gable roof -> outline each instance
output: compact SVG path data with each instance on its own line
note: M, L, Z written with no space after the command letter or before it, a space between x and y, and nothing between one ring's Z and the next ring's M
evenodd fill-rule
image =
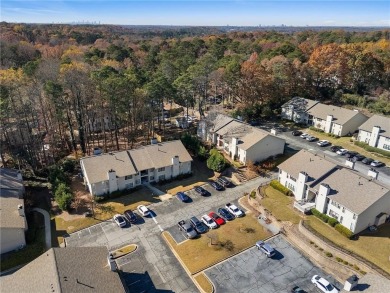
M315 105L319 103L320 102L308 99L307 99L300 97L295 97L293 98L284 104L283 103L282 108L286 108L293 105L294 111L299 112L304 112L310 109Z
M92 291L95 292L126 292L118 274L110 270L108 266L107 257L108 253L106 247L68 247L66 248L52 248L31 262L14 273L10 275L2 277L2 284L1 288L6 292L65 292L80 293Z
M193 160L190 155L180 140L172 141L150 145L128 151L135 165L137 170L140 171L152 168L159 168L173 165L172 164L172 159L174 156L178 156L180 162L188 162Z
M216 132L226 125L234 120L234 119L226 115L220 114L218 114L212 121L213 126L212 129L213 132Z
M328 196L331 199L337 202L356 214L360 214L381 198L386 194L390 197L389 189L379 184L374 180L367 178L352 170L340 167L325 178L321 182L330 185L331 190ZM318 189L320 183L319 183L312 187Z
M371 133L374 126L378 126L381 128L380 133L380 135L388 137L390 137L390 117L387 117L378 115L374 115L371 117L358 128L360 129Z
M118 152L114 152L106 153L96 156L86 157L80 160L83 165L86 172L85 172L84 176L86 176L90 184L108 180L107 172L110 170L114 170L117 176L121 177L129 175L133 175L137 173L127 151L122 151Z
M80 160L84 167L87 179L90 184L108 180L107 173L110 170L115 170L117 178L136 174L140 171L153 168L159 168L173 165L172 164L172 158L175 156L179 156L179 162L185 162L192 161L192 158L180 140L175 140L146 146L136 149L112 153L108 153L96 156L86 157Z
M306 112L314 117L326 120L326 119L328 115L332 115L333 117L333 121L338 124L341 125L345 124L347 122L352 118L357 115L361 115L365 116L363 114L357 111L351 110L344 108L331 105L327 105L320 103L318 103Z
M3 189L15 189L22 190L24 189L23 184L23 180L19 178L20 171L12 169L4 168L0 168L0 188Z
M325 158L305 150L301 150L296 154L285 161L278 166L278 168L286 172L292 176L297 179L300 172L306 172L308 176L308 183L312 182L313 183L324 175L337 168L337 164L329 161Z

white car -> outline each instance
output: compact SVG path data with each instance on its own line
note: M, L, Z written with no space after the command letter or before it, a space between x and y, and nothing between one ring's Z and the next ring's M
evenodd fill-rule
M119 214L115 214L117 215L114 215L113 219L116 224L120 227L122 227L126 226L126 222L125 218L121 215Z
M308 135L305 139L310 142L311 142L317 139L316 137Z
M300 136L300 138L307 139L305 138L309 136L310 135L306 133L302 133Z
M325 279L317 275L314 275L311 280L314 285L323 292L330 293L337 293L340 291L337 289Z
M150 214L150 210L145 206L143 205L139 205L137 208L138 212L143 216L148 216Z
M227 210L237 218L239 217L243 217L244 215L244 213L235 205L231 203L227 203L225 206Z
M208 227L211 229L216 229L218 226L216 222L210 217L207 215L203 215L201 218L202 222Z
M330 144L330 142L326 140L321 140L317 142L317 145L322 146L320 147L326 146Z
M339 149L336 153L339 155L345 155L348 151L349 150L345 149L341 148L343 149Z

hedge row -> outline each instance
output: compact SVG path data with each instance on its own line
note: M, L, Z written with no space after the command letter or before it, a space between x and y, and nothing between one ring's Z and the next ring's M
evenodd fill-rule
M324 130L323 130L319 128L313 127L315 126L310 126L309 129L316 132L323 133L324 133Z
M288 196L292 196L293 195L292 191L287 188L281 184L278 180L273 180L270 182L270 186L279 191Z
M351 238L353 236L353 232L352 232L347 228L340 224L336 224L335 227L336 230L343 235L348 238Z
M315 208L311 209L312 214L323 221L323 222L327 223L331 226L333 227L339 223L336 219L320 212L316 209Z
M375 147L370 146L366 143L358 141L355 141L354 144L358 146L363 148L364 149L369 152L374 152L382 155L387 158L390 158L390 152L385 150L380 149Z

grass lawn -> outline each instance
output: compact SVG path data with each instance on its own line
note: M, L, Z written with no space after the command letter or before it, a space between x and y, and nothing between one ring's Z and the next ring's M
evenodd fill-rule
M137 249L137 245L133 244L131 244L120 248L112 252L113 257L114 259L128 254L136 250Z
M199 238L186 241L178 245L168 232L164 232L164 236L173 248L187 268L193 274L221 261L228 257L252 246L259 240L264 239L272 235L269 232L259 224L257 219L249 212L245 217L236 219L227 223L219 228L208 232ZM225 243L228 239L233 243L233 248L230 252L227 248L223 248L217 243ZM212 244L209 237L213 237Z
M322 139L330 141L333 145L339 145L351 151L355 151L367 157L371 157L371 158L379 160L383 162L387 165L390 165L390 159L384 157L379 154L369 152L351 142L351 137L344 137L336 138L330 137L327 135L323 133L316 132L309 129L304 129L303 131L308 133L322 140Z
M355 241L350 240L343 236L333 228L319 219L313 216L308 216L308 224L319 233L341 247L351 251L360 256L370 261L380 267L387 272L390 273L390 224L386 224L379 227L378 231L370 234L359 235L359 239Z
M294 199L293 197L289 197L278 191L270 186L265 188L265 192L267 196L263 198L260 202L265 208L271 212L274 217L281 221L289 221L297 225L301 219L298 213L294 210L292 206Z
M211 293L214 291L213 288L213 287L210 281L205 275L204 273L201 273L195 277L194 278L195 280L203 290L203 291L207 293Z

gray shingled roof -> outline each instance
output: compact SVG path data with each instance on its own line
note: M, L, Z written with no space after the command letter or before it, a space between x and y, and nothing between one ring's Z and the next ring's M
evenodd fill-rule
M364 123L358 128L360 129L371 133L374 126L378 126L381 128L380 135L388 137L390 137L390 117L386 117L378 115L374 115L371 117Z
M83 175L87 177L90 184L108 180L107 172L111 169L115 171L117 176L121 177L129 175L133 175L137 173L126 150L119 152L115 152L102 154L98 156L86 157L81 159L83 165L87 173Z
M0 228L21 228L25 229L26 227L26 223L25 218L24 216L20 216L18 210L18 205L20 205L24 206L23 199L21 199L13 197L6 197L6 198L1 196L0 199Z
M372 293L386 292L390 292L390 280L384 277L377 274L369 273L368 273L364 275L358 280L358 285L352 290L357 292ZM346 290L342 289L341 292L351 292Z
M383 186L378 184L374 181L364 177L360 174L348 169L341 168L332 173L321 181L321 183L325 183L329 185L331 189L329 196L329 198L337 202L356 214L360 214L385 195L390 196L389 189ZM318 184L312 188L318 189L319 188Z
M89 157L82 158L81 160L86 172L85 176L86 176L90 184L108 180L107 173L111 169L116 172L116 176L121 177L129 175L133 175L140 171L148 169L164 167L172 165L172 158L175 156L179 156L179 162L185 162L192 161L192 158L180 140L172 141L145 146L140 148L131 150L105 154Z
M23 189L23 181L18 179L18 175L19 171L17 170L10 169L6 168L0 168L0 187L1 189L5 188L10 189Z
M108 252L105 247L82 247L73 248L52 248L22 268L10 275L2 277L1 290L8 293L31 292L48 292L81 293L93 291L94 292L108 293L125 292L125 290L118 274L110 270L107 264L107 258Z
M328 115L332 115L333 117L333 121L339 125L343 125L356 115L364 115L360 113L360 112L339 107L331 105L327 105L320 103L318 103L306 112L308 113L314 117L319 118L326 120L326 119Z
M295 97L281 106L284 108L291 106L290 105L294 106L294 111L299 112L304 112L310 109L319 102L317 101L312 100L303 98L301 97Z
M330 162L323 157L312 153L305 150L301 150L296 154L285 161L278 166L278 168L286 172L292 176L297 179L300 172L306 172L308 175L308 183L313 182L318 179L325 174L336 168L337 168L337 164Z
M212 122L213 126L211 130L211 131L216 132L221 128L225 126L227 124L234 120L234 119L228 116L222 114L218 114L214 120Z

